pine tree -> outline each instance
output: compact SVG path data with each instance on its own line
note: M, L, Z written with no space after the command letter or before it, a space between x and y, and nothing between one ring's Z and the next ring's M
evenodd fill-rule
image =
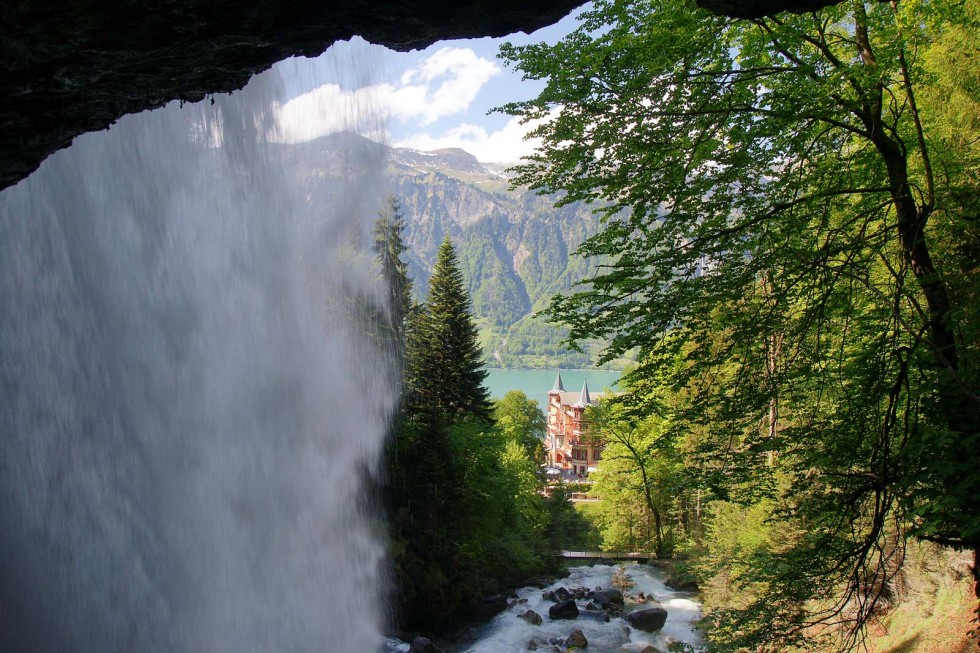
M482 355L464 281L451 243L447 239L441 246L431 278L427 303L411 312L406 323L406 401L392 450L388 467L391 484L391 543L393 569L397 582L396 610L404 625L411 627L433 627L472 613L486 593L546 570L553 558L545 549L541 503L534 475L534 465L520 445L492 423Z
M483 385L487 373L483 368L483 355L478 342L478 332L471 314L470 301L452 244L447 238L440 247L435 267L431 276L428 300L410 327L408 337L408 382L411 393L410 402L421 412L433 411L454 422L465 416L474 416L486 420L490 419L489 393Z
M382 328L386 343L400 362L403 358L405 349L405 326L412 309L412 284L407 271L407 265L402 259L402 255L406 250L402 237L405 225L399 202L392 195L386 208L380 212L373 231L373 247L386 292L386 301L388 312Z

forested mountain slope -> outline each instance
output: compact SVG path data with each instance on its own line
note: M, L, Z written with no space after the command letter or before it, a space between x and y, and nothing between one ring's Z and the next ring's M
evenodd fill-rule
M579 367L593 364L592 354L572 352L560 345L565 332L532 315L545 308L552 295L567 290L574 282L589 275L591 263L570 255L585 238L595 233L599 225L589 206L579 203L555 209L552 199L529 192L509 190L509 176L504 166L481 163L463 150L453 149L425 152L396 148L390 153L395 193L405 217L408 267L419 296L424 296L438 246L447 234L458 246L460 263L467 279L484 346L491 355L491 364L513 367Z
M585 353L571 351L561 345L567 332L533 315L547 306L551 297L569 289L572 284L591 275L595 262L571 255L584 239L600 230L599 220L588 205L580 202L555 209L553 198L510 189L510 175L503 164L484 164L460 148L426 152L385 146L346 131L301 144L273 146L273 156L281 157L283 168L305 187L305 198L314 211L317 206L354 205L364 202L383 205L388 194L398 200L406 224L405 255L416 298L424 299L439 246L447 234L454 242L471 297L482 343L490 366L554 368L594 366L597 343L585 343ZM385 169L375 188L351 188L343 182L352 170L373 167Z

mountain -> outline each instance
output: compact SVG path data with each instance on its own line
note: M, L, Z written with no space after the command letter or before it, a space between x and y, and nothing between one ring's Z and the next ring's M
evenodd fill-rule
M427 294L429 276L440 244L447 234L456 245L490 366L541 368L593 366L599 343L587 343L585 354L571 351L561 344L567 332L533 315L546 307L553 295L569 290L574 282L590 276L593 266L580 257L569 256L581 242L599 229L599 220L588 206L578 203L555 209L553 199L533 192L509 189L512 176L502 164L484 164L464 150L452 148L426 152L403 148L390 148L346 132L291 147L304 149L294 160L305 162L299 176L307 181L311 203L344 201L327 179L336 179L346 169L386 161L386 179L377 192L391 192L400 202L406 225L407 264L419 300Z
M482 163L461 149L446 149L428 152L394 147L390 161L395 195L401 204L406 223L405 241L409 248L408 265L420 298L427 292L427 280L439 245L447 234L458 247L460 263L469 285L469 290L490 364L511 367L584 367L594 365L596 342L585 353L573 352L561 344L566 332L533 315L546 308L552 295L569 290L573 283L590 275L592 266L580 257L569 256L585 238L597 232L600 222L589 206L579 203L555 209L553 199L527 190L510 190L511 175L503 165Z

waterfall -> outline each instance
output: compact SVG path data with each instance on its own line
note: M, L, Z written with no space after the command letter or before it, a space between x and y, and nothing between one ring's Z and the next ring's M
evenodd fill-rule
M0 194L0 645L4 651L121 652L377 651L380 647L382 546L364 506L362 481L377 465L396 386L391 367L376 351L365 326L381 300L367 239L386 191L381 148L344 135L294 147L268 142L283 84L274 71L259 77L242 92L195 105L177 105L125 118L106 132L79 137L71 148L51 156L33 176Z

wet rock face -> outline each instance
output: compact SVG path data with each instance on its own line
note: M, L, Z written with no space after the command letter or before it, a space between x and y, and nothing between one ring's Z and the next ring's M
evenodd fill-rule
M584 649L588 647L588 641L581 629L575 629L566 639L566 645L570 651L575 650Z
M556 602L562 602L574 598L571 592L564 587L559 587L554 591L553 595Z
M634 628L648 632L653 632L662 629L666 621L668 614L666 610L661 607L657 606L638 610L624 615L625 620Z
M618 589L613 588L609 590L597 590L592 593L592 599L600 609L611 611L617 610L621 611L625 604L624 598L622 592Z
M123 115L162 106L172 100L198 101L212 94L241 89L251 76L290 56L317 56L335 41L357 36L400 50L423 47L441 39L503 35L517 31L530 31L555 22L581 4L581 0L406 0L395 3L348 0L342 3L295 0L290 2L178 0L163 3L126 0L84 0L53 4L32 0L0 6L0 190L32 173L48 154L69 145L77 134L105 129ZM789 8L808 9L840 0L698 0L713 11L735 15L759 15Z
M552 620L567 619L576 619L579 615L579 610L574 599L567 599L569 600L564 600L552 606L549 610L549 616Z
M430 640L424 637L417 637L410 643L409 653L443 653L441 649Z
M479 618L484 620L488 620L508 608L508 601L506 597L498 594L486 598L481 602L477 608L476 613Z
M530 609L519 615L519 617L527 622L532 625L541 625L543 621L542 617L538 613Z

